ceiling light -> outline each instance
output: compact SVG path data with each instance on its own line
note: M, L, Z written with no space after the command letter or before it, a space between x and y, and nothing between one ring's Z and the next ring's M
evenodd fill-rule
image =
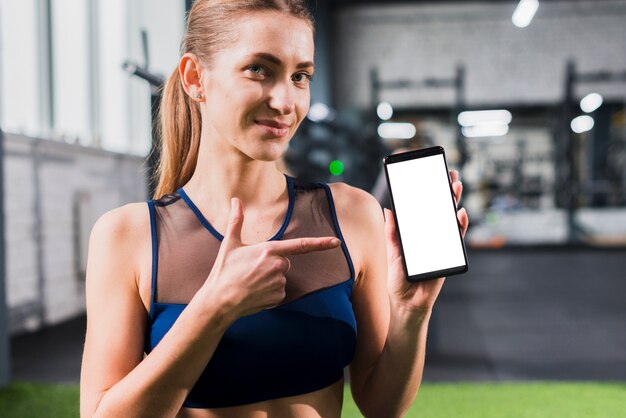
M389 102L381 102L377 107L377 113L378 117L382 120L388 120L392 117L393 113L393 109Z
M307 117L310 120L314 122L330 121L334 119L335 115L334 111L323 103L317 102L311 105L308 112Z
M514 25L520 28L524 28L528 26L532 20L538 8L539 4L538 0L520 0L512 16L512 21Z
M489 125L468 126L462 127L462 133L465 137L469 138L488 137L494 137L507 135L509 128L508 124L487 124Z
M592 129L594 125L594 119L590 116L586 115L582 115L575 118L571 121L571 127L572 131L578 134L586 132Z
M597 93L590 93L580 100L580 108L586 113L590 113L594 111L600 107L603 103L603 99L601 95Z
M411 123L389 122L383 122L378 127L378 134L381 138L388 139L410 139L414 137L416 133L416 127Z
M509 124L512 119L511 113L507 110L484 110L480 111L464 111L459 114L458 119L459 124L466 127L471 126L491 124Z

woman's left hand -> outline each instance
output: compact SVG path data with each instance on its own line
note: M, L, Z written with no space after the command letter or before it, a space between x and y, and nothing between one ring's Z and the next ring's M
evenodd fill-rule
M406 280L402 259L401 249L397 236L395 223L392 211L385 209L385 231L387 246L388 268L388 289L392 304L414 311L427 312L431 310L446 278L443 277L436 279L413 283ZM463 188L457 171L453 169L450 173L457 208L461 197ZM467 212L463 208L457 211L457 217L462 229L462 235L465 236L469 222Z

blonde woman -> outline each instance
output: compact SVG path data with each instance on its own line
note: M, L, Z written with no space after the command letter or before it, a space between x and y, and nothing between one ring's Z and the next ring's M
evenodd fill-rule
M162 143L157 191L151 202L125 205L102 216L91 231L87 279L87 331L81 378L81 417L340 417L342 405L344 367L349 366L351 393L362 413L369 417L400 417L410 406L421 382L428 320L444 279L415 284L405 281L390 211L385 219L375 198L346 184L310 184L279 172L275 165L309 108L309 83L314 71L313 23L305 4L295 0L196 0L190 13L179 64L167 82L161 107ZM461 210L458 217L465 230L468 216ZM454 191L459 199L462 185L454 179Z

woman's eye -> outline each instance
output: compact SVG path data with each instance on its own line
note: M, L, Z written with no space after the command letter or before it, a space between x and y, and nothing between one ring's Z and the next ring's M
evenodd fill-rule
M256 75L262 76L266 75L267 72L266 72L265 68L259 65L252 65L248 67L248 70L255 74Z
M293 76L293 80L297 82L302 83L310 82L312 75L311 75L307 73L298 73Z

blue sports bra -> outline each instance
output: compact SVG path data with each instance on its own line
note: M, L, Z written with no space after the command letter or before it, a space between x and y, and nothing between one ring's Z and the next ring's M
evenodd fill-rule
M330 189L326 184L302 182L285 175L289 197L289 205L282 223L277 221L277 231L270 240L277 240L311 236L336 236L342 241L341 246L334 249L289 257L292 266L287 273L286 298L279 306L240 318L227 329L209 362L184 402L183 407L200 408L214 408L240 405L312 392L329 386L343 378L343 370L352 360L356 343L356 323L351 301L351 293L354 281L354 268L338 224ZM211 225L181 187L177 192L149 202L152 240L152 296L145 346L146 353L150 353L171 327L209 275L223 237Z

